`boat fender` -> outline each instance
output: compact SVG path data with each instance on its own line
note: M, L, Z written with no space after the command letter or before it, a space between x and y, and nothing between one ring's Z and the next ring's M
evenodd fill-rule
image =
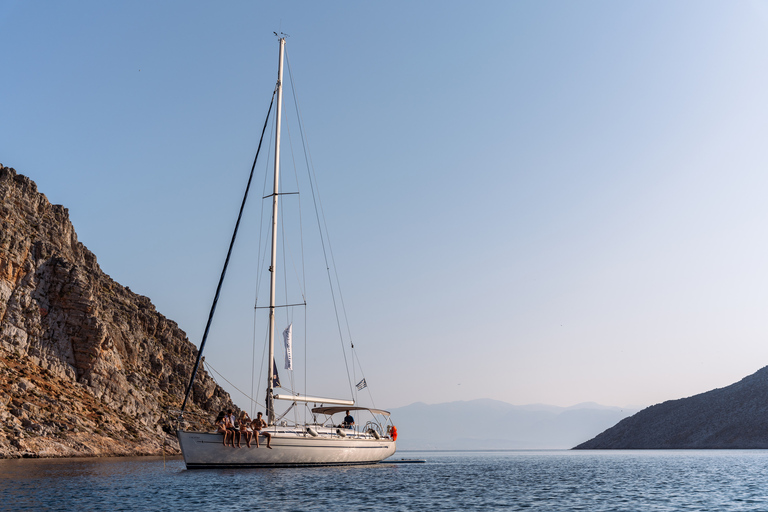
M306 430L308 434L309 434L313 437L318 437L318 434L313 428L309 427L308 426Z
M336 432L340 437L347 437L345 433L340 430L342 429L337 429Z

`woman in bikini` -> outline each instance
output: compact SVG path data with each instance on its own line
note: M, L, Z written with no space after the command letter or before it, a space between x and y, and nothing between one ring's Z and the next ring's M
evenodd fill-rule
M230 433L227 427L227 422L225 413L222 410L217 417L215 423L217 429L217 433L223 433L223 442L224 446L228 446L227 440L230 435Z
M247 443L247 447L251 448L251 442L253 434L250 426L251 424L251 420L248 415L245 411L241 411L238 420L240 435L240 439L245 433ZM238 441L238 447L241 445Z

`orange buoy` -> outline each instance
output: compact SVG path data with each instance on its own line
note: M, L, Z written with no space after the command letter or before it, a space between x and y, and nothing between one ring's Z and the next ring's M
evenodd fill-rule
M391 431L391 436L394 442L397 438L397 430L395 426L393 425L392 424Z

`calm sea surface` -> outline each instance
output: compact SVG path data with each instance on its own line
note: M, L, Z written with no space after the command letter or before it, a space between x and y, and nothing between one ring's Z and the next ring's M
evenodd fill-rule
M442 510L509 510L666 511L691 510L712 511L731 510L768 511L768 451L509 451L501 452L398 452L394 458L426 458L428 463L336 468L217 470L185 470L181 459L139 458L24 460L0 461L0 509L12 511L29 510L96 511L137 510L178 511L193 510L227 511L254 510L289 511L325 510L376 511Z

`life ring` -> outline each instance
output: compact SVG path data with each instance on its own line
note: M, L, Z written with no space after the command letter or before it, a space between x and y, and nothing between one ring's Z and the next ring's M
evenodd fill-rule
M393 441L396 441L397 437L397 430L395 426L393 424L391 427L390 434Z

